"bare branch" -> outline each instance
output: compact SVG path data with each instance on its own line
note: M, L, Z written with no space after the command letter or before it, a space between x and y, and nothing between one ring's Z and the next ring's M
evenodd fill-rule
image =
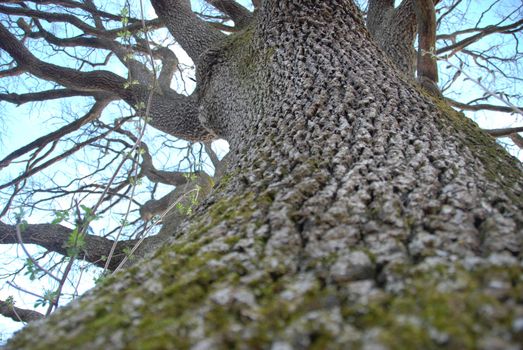
M32 167L30 169L26 169L23 173L14 179L4 184L0 185L0 189L6 188L14 185L26 179L59 161L62 160L75 153L84 147L93 143L107 136L111 131L110 130L91 138L77 144L69 149L38 166ZM118 125L122 122L120 121L116 124Z
M449 98L444 99L451 105L462 110L474 111L487 110L500 112L513 113L518 113L513 107L507 106L502 106L487 104L467 104L459 102ZM516 107L520 110L523 110L523 107Z
M523 149L523 137L521 136L517 133L512 133L514 134L509 135L509 137L514 143L516 145L521 149Z
M85 0L84 2L80 2L69 0L25 0L39 5L59 5L65 8L80 9L85 11L95 16L104 18L119 22L121 20L121 16L117 15L100 10L93 6L92 0ZM130 17L129 20L130 23L140 22L140 19ZM20 0L10 0L7 2L20 4L24 2Z
M423 87L428 91L436 95L439 95L439 90L437 86L438 76L437 63L434 54L436 35L436 18L433 0L413 0L414 6L414 11L416 15L418 38L417 71L417 77Z
M109 71L100 71L83 72L73 69L59 66L41 61L37 58L14 37L4 26L0 24L0 48L6 51L17 61L18 65L39 78L56 82L71 89L86 91L104 91L123 94L123 87L126 81L125 79Z
M22 237L21 230L21 224L17 224L16 226L15 224L15 230L17 241L28 258L37 268L43 272L48 276L57 281L61 280L57 277L51 272L43 267L35 260L33 258L26 248Z
M197 66L200 55L206 50L213 46L226 36L207 23L198 18L191 9L190 0L152 0L151 2L158 16L166 25L170 32L182 47L192 59Z
M19 75L25 72L25 71L22 67L18 66L15 67L10 69L0 71L0 78L15 76Z
M215 169L215 171L220 167L221 163L221 162L216 154L212 148L210 142L205 142L204 144L205 150L209 157Z
M154 94L150 106L150 118L148 125L175 137L194 142L212 140L216 138L208 129L204 128L199 120L198 115L199 115L197 97L194 92L190 97L180 94L170 89ZM129 96L124 100L133 106L145 100L147 94L147 90L139 86L134 88L129 89Z
M235 1L233 0L205 0L210 4L220 11L227 15L234 21L235 25L238 29L242 29L249 25L252 20L252 13L247 9Z
M102 100L96 102L88 113L81 118L45 136L39 138L25 146L13 152L0 161L0 169L1 169L7 166L15 159L39 147L43 147L48 144L59 139L64 136L78 129L82 126L93 120L98 118L103 110L109 102L109 100Z
M17 322L22 322L26 323L44 318L44 315L34 310L18 308L12 304L5 301L0 300L0 315L10 318Z
M23 94L11 93L3 94L5 93L0 93L0 101L6 101L17 105L18 106L28 102L44 101L49 100L58 99L77 96L93 96L93 92L88 92L76 90L68 89L57 89L55 90L49 90L33 93L27 93Z
M27 224L21 234L23 244L35 244L53 252L66 256L68 255L66 244L73 230L60 224ZM100 236L89 234L85 234L85 244L79 258L103 268L105 263L104 256L108 255L114 241ZM0 244L18 244L16 229L16 225L10 225L0 222ZM115 268L124 256L123 250L127 247L132 247L135 242L133 239L126 241L117 242L116 255L112 257L117 261L111 263L109 269Z
M508 25L504 26L499 26L493 25L482 28L478 28L479 33L448 46L441 48L436 51L437 56L438 55L451 51L447 56L452 56L457 52L487 36L491 34L496 33L510 32L514 30L520 30L523 25L523 19ZM451 37L455 37L460 34L460 32L456 32L456 33L444 35L439 36L438 39L443 38ZM466 34L469 30L464 31Z
M12 15L25 16L43 19L51 23L56 22L66 22L71 24L75 26L86 33L100 35L104 33L104 31L99 30L96 28L89 25L82 21L77 17L69 14L61 13L44 12L35 10L25 7L9 7L0 5L0 12L3 13Z
M177 68L178 60L176 56L172 51L167 48L161 48L156 51L162 56L162 65L160 73L157 81L159 86L163 90L170 90L170 85L174 74Z
M523 126L521 127L510 128L490 129L485 129L484 131L488 133L492 136L498 138L503 137L507 137L513 134L520 133L518 132L523 132Z
M161 183L178 186L187 183L187 173L181 172L172 172L159 170L155 168L152 162L152 158L148 150L143 146L145 146L142 142L141 146L144 151L142 155L143 159L141 166L142 166L141 171L150 181L157 183Z

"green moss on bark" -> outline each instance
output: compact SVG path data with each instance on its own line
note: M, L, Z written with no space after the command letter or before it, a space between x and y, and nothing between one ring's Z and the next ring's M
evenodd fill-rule
M443 100L430 97L443 113L445 120L436 120L441 126L446 128L450 127L453 132L461 137L463 141L481 162L485 170L485 175L489 180L494 181L506 189L505 193L513 203L519 206L523 206L523 197L514 192L515 184L521 184L521 164L519 160L509 154L505 149L495 142L494 138L485 132L473 121L462 113L458 112L453 109Z

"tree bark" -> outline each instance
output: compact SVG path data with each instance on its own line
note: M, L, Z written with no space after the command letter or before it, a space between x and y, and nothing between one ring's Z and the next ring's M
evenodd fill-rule
M509 348L521 342L523 311L521 265L523 215L521 165L469 120L440 101L433 100L395 70L373 43L352 1L267 0L261 3L255 26L231 36L201 55L198 67L200 119L214 134L227 138L232 148L226 173L192 218L177 230L172 241L159 249L152 257L106 280L101 286L42 322L32 323L7 344L7 349L144 349L185 348L204 349L257 348L261 349L426 348Z
M44 318L44 315L34 310L26 309L19 308L7 302L0 300L0 314L13 320L17 322L30 322Z
M395 9L393 0L369 0L369 5L367 17L367 26L369 31L378 45L388 56L400 71L412 78L416 69L416 54L414 48L414 41L416 34L417 25L416 16L413 2L416 0L405 0Z

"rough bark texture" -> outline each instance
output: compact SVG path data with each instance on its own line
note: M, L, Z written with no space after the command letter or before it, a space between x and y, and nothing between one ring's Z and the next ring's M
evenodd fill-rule
M416 0L405 0L401 2L400 6L394 8L394 0L369 0L369 4L367 18L367 26L369 31L380 48L387 54L400 70L408 76L413 76L415 71L416 55L414 48L414 42L417 27L416 16L413 2Z
M267 0L262 3L255 26L233 36L201 56L198 69L200 117L207 128L229 140L232 149L227 172L191 220L180 227L171 243L163 246L153 257L105 281L102 285L43 322L32 323L9 343L6 349L185 349L229 349L236 348L285 349L347 349L517 348L523 337L522 196L521 165L469 120L405 81L374 46L354 5L348 1L287 1Z

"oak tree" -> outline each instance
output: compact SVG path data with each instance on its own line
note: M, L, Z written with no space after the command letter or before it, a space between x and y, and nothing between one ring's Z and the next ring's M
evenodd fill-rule
M173 53L132 32L145 28L141 20L127 19L123 28L127 42L115 39L122 28L109 29L105 21L122 20L99 9L91 1L35 1L37 7L15 1L0 10L10 15L32 17L31 24L17 19L18 29L0 26L0 46L15 62L5 75L24 73L59 84L62 88L14 96L31 100L88 95L95 101L89 113L75 127L96 118L109 101L124 100L151 126L178 138L206 143L219 137L228 140L231 150L214 180L199 171L190 179L177 172L163 172L153 166L148 148L120 125L95 124L103 128L93 138L116 132L136 142L127 149L139 150L132 160L151 181L170 178L181 194L163 200L169 204L192 190L182 186L196 183L209 195L187 215L177 215L173 225L165 224L145 259L102 281L93 291L42 321L32 323L9 343L6 348L202 348L342 348L348 346L398 348L507 348L521 342L523 313L521 268L523 214L521 164L495 143L493 138L447 104L438 88L435 49L436 1L405 1L396 8L391 1L370 1L367 14L368 31L358 8L352 1L253 1L254 13L232 0L208 1L226 16L205 21L205 14L196 15L187 0L152 0L158 18L144 24L151 27L164 25L196 65L196 90L187 96L170 88L176 60ZM70 45L106 50L123 62L128 69L126 78L103 69L87 70L67 68L39 59L23 43L33 36L59 47ZM56 242L69 239L72 232L62 232L59 225L2 225L2 230L19 239L24 234L38 242L37 233L63 234ZM55 37L40 22L66 21L83 33L66 39ZM37 8L49 4L87 12L94 25L65 12L57 14ZM22 177L12 184L16 191L36 167L30 164L46 149L35 143L20 152L36 151ZM88 224L99 204L79 215L78 233L90 239ZM134 56L139 52L162 61L161 70ZM88 247L68 259L91 259ZM45 141L52 144L68 131L59 130ZM419 39L417 58L413 53L415 32ZM166 207L157 200L148 206Z

